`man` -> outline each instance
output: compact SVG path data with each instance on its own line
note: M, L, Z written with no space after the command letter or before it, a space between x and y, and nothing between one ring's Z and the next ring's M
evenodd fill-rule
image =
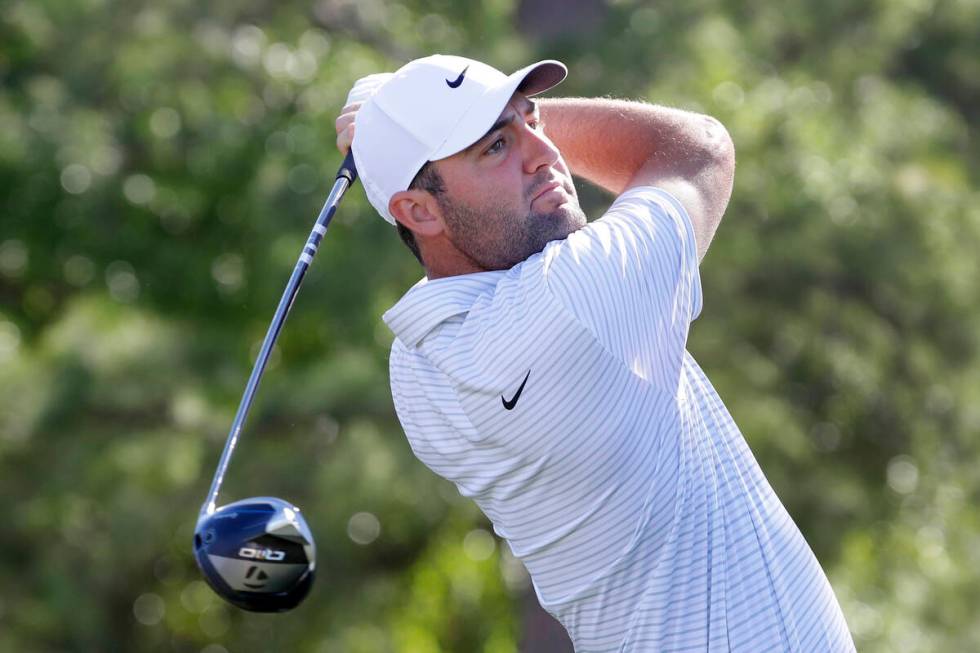
M438 55L411 62L394 74L362 79L337 122L339 149L351 147L369 200L385 219L396 225L427 273L383 318L396 335L389 360L395 409L418 459L473 498L530 572L539 602L567 628L577 651L852 651L853 645L835 597L815 557L768 484L727 411L685 346L689 326L703 304L698 268L728 203L733 183L734 147L724 127L705 116L640 103L600 99L533 100L566 76L563 64L543 61L508 76L470 59ZM570 173L586 178L618 196L605 216L587 225Z

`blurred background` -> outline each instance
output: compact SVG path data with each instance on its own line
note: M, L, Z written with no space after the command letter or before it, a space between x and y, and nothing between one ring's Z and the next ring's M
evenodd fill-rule
M260 341L338 165L333 122L354 79L433 52L472 55L509 72L537 58L559 57L571 70L557 94L636 98L709 113L727 125L737 146L738 168L731 206L701 270L706 302L688 343L731 410L774 487L824 565L861 651L980 651L980 369L978 119L980 108L980 3L976 0L920 0L649 3L629 0L354 1L10 0L0 16L0 515L0 651L348 652L568 651L558 628L536 607L526 574L473 506L414 459L393 413L387 382L389 332L379 317L422 273L410 254L355 187L340 209L285 328L225 484L222 501L272 493L298 503L307 515L319 547L319 576L311 597L294 612L275 616L246 614L223 603L201 581L190 552L193 526ZM589 215L599 216L611 199L580 185Z

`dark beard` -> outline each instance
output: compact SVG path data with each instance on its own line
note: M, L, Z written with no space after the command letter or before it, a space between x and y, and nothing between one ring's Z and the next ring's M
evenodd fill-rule
M567 205L546 213L532 213L521 224L519 229L513 229L506 233L496 233L494 238L487 239L488 229L506 229L511 222L502 210L478 211L470 207L457 204L443 196L438 198L447 224L452 232L454 245L484 270L506 270L542 251L548 242L564 239L572 232L584 226L586 219L580 207Z

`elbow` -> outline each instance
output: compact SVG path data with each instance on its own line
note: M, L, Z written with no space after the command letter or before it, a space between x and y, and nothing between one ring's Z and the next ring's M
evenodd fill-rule
M712 179L711 186L715 188L716 202L721 205L722 213L727 203L733 189L735 165L735 146L730 134L721 122L708 116L704 116L705 121L704 134L705 167L704 173Z
M687 156L683 164L683 175L703 188L714 190L711 194L727 200L734 180L735 158L735 147L731 135L722 123L715 118L705 115L698 115L690 122L686 137Z
M703 227L705 231L704 246L699 252L702 258L715 231L723 218L733 190L735 166L735 148L733 140L727 129L718 121L705 115L702 145L702 167L697 176L702 199L705 219Z
M722 166L727 173L730 181L733 181L736 162L735 146L730 134L723 126L723 137L722 141L719 145L719 151L718 155Z
M711 116L704 116L703 138L704 148L709 160L713 166L728 171L733 176L735 164L735 146L730 134L721 122Z

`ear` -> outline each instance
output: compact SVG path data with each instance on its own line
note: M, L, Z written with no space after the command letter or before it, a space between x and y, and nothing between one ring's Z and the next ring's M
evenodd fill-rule
M422 190L407 190L396 192L390 199L388 209L394 218L414 233L427 237L436 236L444 231L444 223L442 210L435 198L429 192Z

